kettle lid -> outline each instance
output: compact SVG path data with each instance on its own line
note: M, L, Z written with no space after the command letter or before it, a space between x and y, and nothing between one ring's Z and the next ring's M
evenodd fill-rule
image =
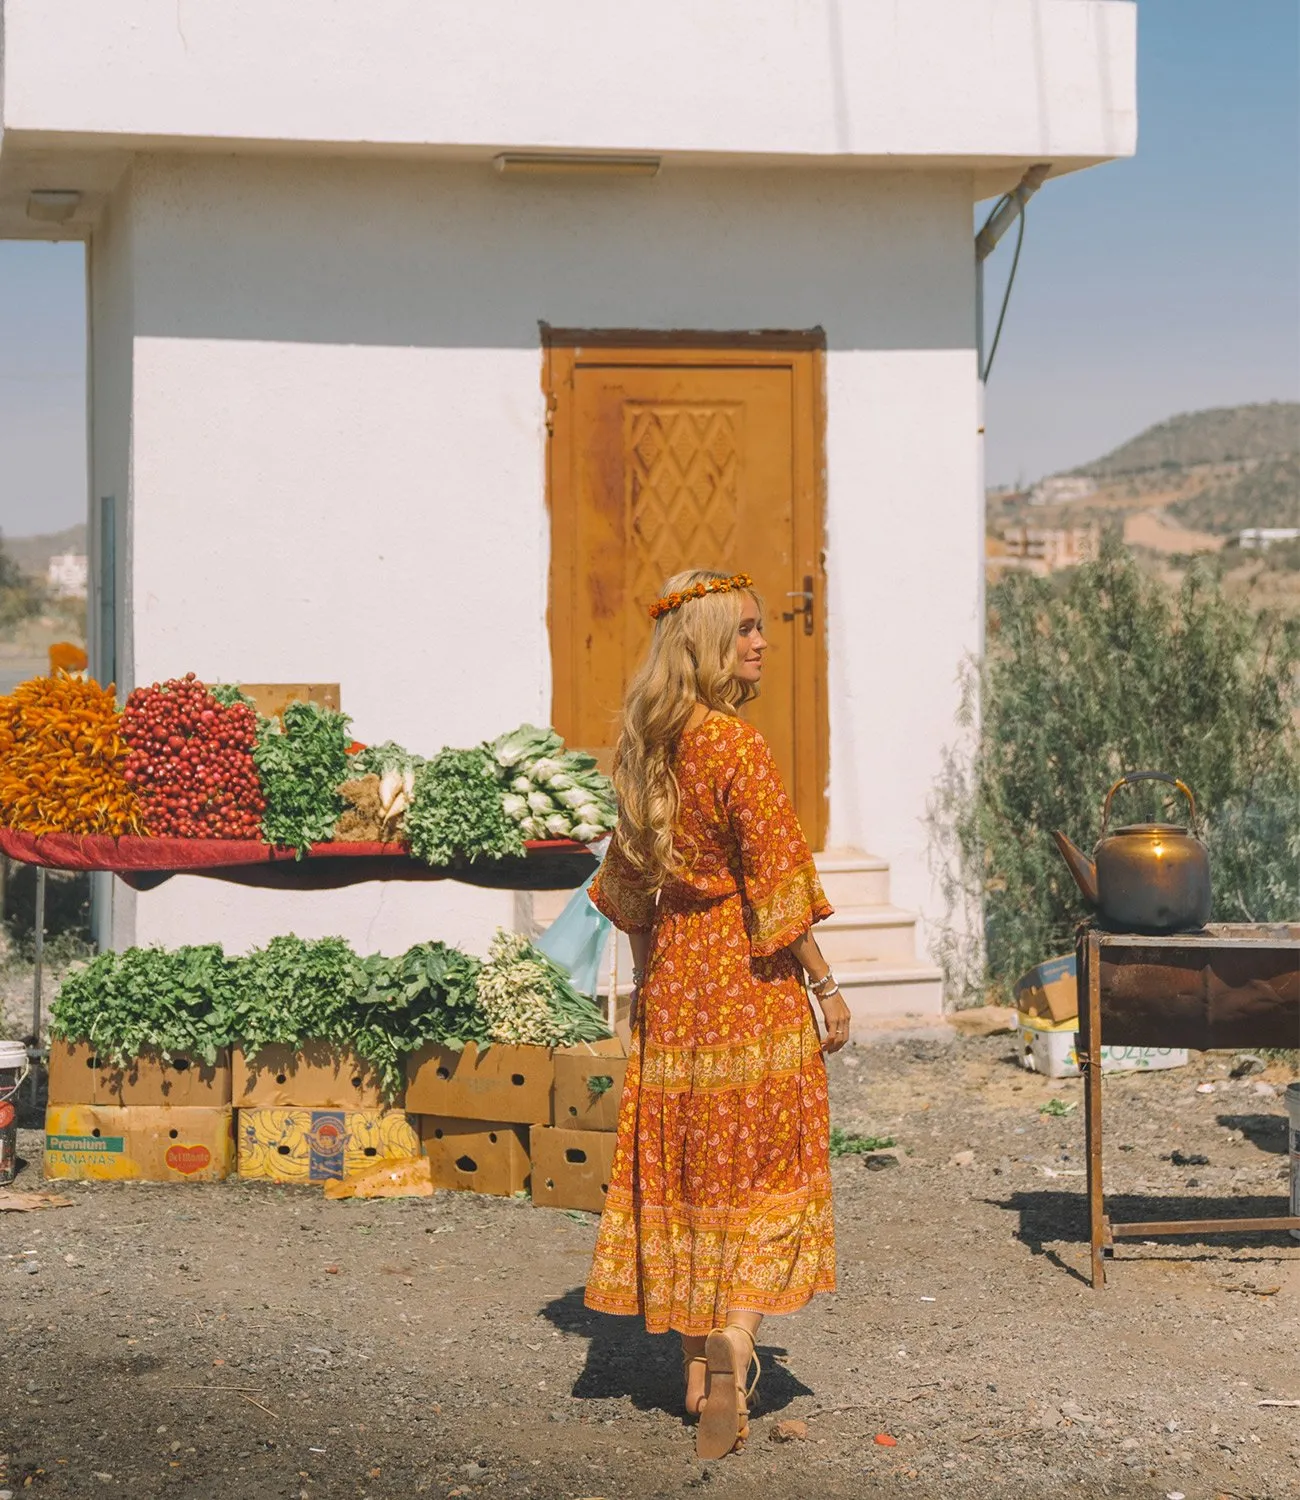
M1142 834L1158 834L1168 836L1191 836L1187 826L1153 822L1120 826L1112 831L1112 836Z

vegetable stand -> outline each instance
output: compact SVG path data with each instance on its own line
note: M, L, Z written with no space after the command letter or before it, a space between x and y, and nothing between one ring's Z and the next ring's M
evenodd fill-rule
M413 859L405 843L325 842L312 844L300 859L294 851L255 840L58 834L36 835L0 826L0 852L12 859L38 866L65 870L113 872L136 890L150 890L175 874L200 875L252 886L285 889L331 889L371 880L454 880L487 888L529 890L574 889L592 876L599 862L586 846L568 839L526 842L523 856L481 860L455 860L437 866Z

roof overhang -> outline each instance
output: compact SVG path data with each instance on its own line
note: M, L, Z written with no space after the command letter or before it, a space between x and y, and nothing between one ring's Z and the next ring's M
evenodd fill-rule
M501 152L639 153L662 157L665 173L683 167L967 172L976 198L1004 191L1034 162L1052 162L1054 175L1133 153L1136 140L1136 20L1132 0L771 0L662 0L650 11L600 0L478 0L466 6L383 0L201 0L5 0L0 18L0 235L85 234L103 197L135 153L242 153L491 162ZM29 192L40 188L80 190L83 199L74 218L56 227L27 217Z

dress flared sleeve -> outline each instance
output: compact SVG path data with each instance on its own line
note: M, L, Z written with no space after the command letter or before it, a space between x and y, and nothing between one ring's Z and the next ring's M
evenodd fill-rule
M636 871L629 862L622 848L619 836L615 831L604 860L588 888L588 895L594 905L619 929L628 933L647 931L652 927L655 913L655 896L640 887Z
M834 914L824 894L808 844L765 741L755 730L735 747L735 768L726 797L728 815L740 856L751 948L755 957L770 956L802 936L814 923Z

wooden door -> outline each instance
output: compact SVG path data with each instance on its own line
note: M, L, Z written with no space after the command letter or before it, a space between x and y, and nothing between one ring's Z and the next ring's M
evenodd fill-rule
M652 630L647 611L668 576L687 567L749 572L767 605L764 632L770 643L760 697L744 711L770 743L814 849L824 840L827 758L821 492L821 335L664 338L551 332L548 337L545 372L551 438L549 472L552 542L550 613L554 724L569 743L592 750L609 766L625 684L644 653Z

